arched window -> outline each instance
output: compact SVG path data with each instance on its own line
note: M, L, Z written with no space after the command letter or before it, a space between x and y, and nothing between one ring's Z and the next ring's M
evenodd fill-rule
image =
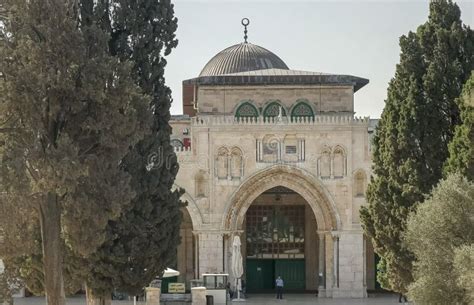
M235 113L235 117L240 118L257 118L259 115L257 108L250 102L244 102L237 108Z
M318 164L319 172L319 176L322 178L330 178L331 172L331 162L330 153L329 149L324 149L321 153Z
M366 188L367 181L365 172L362 170L358 170L354 175L354 195L357 197L363 197L365 196Z
M282 116L286 116L286 112L285 108L281 105L279 101L273 101L266 106L263 112L263 116L266 117L278 117L281 111Z
M207 193L208 187L208 178L206 172L202 170L200 170L195 176L195 193L196 197L207 197L208 191Z
M228 155L229 155L228 151L225 147L221 147L218 151L216 159L216 174L219 179L227 179L228 173Z
M173 139L171 140L171 144L174 148L178 148L178 149L183 147L184 146L182 141L178 139Z
M292 108L291 112L291 116L292 120L299 118L314 118L314 114L313 110L310 105L305 102L301 101L302 102L297 102L297 104Z
M240 149L236 147L234 147L231 152L230 161L230 169L231 177L234 178L238 178L242 177L243 167L243 162L242 153Z
M345 153L343 149L338 146L334 149L333 154L333 176L336 178L341 178L345 176L346 162Z

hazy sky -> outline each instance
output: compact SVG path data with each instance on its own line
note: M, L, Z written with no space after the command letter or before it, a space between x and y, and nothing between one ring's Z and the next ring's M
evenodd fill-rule
M243 28L240 23L243 16L250 19L248 38L249 42L262 46L277 54L291 69L353 75L368 78L371 82L355 94L355 110L357 116L380 117L384 104L388 82L392 78L399 59L399 37L427 21L429 1L328 1L203 1L175 0L175 13L178 18L178 33L179 45L168 58L168 65L166 69L166 80L173 92L172 114L182 114L182 80L196 77L207 62L218 52L232 45L243 41ZM458 1L462 14L462 20L473 28L474 22L474 1Z

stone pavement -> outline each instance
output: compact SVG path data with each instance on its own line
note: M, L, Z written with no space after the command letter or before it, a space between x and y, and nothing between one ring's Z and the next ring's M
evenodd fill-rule
M369 298L363 299L319 299L311 294L290 294L284 295L284 300L276 300L274 295L266 294L264 295L250 295L246 302L235 302L234 305L313 305L380 305L399 304L397 295L391 294L384 294L370 295ZM30 297L28 298L23 298L15 299L15 305L45 305L44 298L34 297ZM75 297L73 298L68 298L67 305L85 305L86 303L84 298L80 297ZM113 301L113 305L133 305L133 301ZM145 305L145 302L137 302L137 305ZM231 305L230 301L228 304Z

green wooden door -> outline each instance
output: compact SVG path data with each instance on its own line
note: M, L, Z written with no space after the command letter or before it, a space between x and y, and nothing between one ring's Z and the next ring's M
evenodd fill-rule
M246 288L248 292L259 292L266 291L274 289L274 277L275 279L274 270L274 260L270 259L247 259L246 262Z
M284 282L284 290L305 290L305 259L276 259L275 262L275 278L281 276Z

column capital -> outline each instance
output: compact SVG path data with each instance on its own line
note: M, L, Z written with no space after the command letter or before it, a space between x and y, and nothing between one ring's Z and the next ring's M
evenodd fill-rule
M334 230L335 231L331 231L331 236L332 234L333 239L338 239L340 237L341 233L340 231Z
M236 235L240 237L241 237L241 236L244 232L244 230L236 230L232 231L229 231L228 234L231 235Z

